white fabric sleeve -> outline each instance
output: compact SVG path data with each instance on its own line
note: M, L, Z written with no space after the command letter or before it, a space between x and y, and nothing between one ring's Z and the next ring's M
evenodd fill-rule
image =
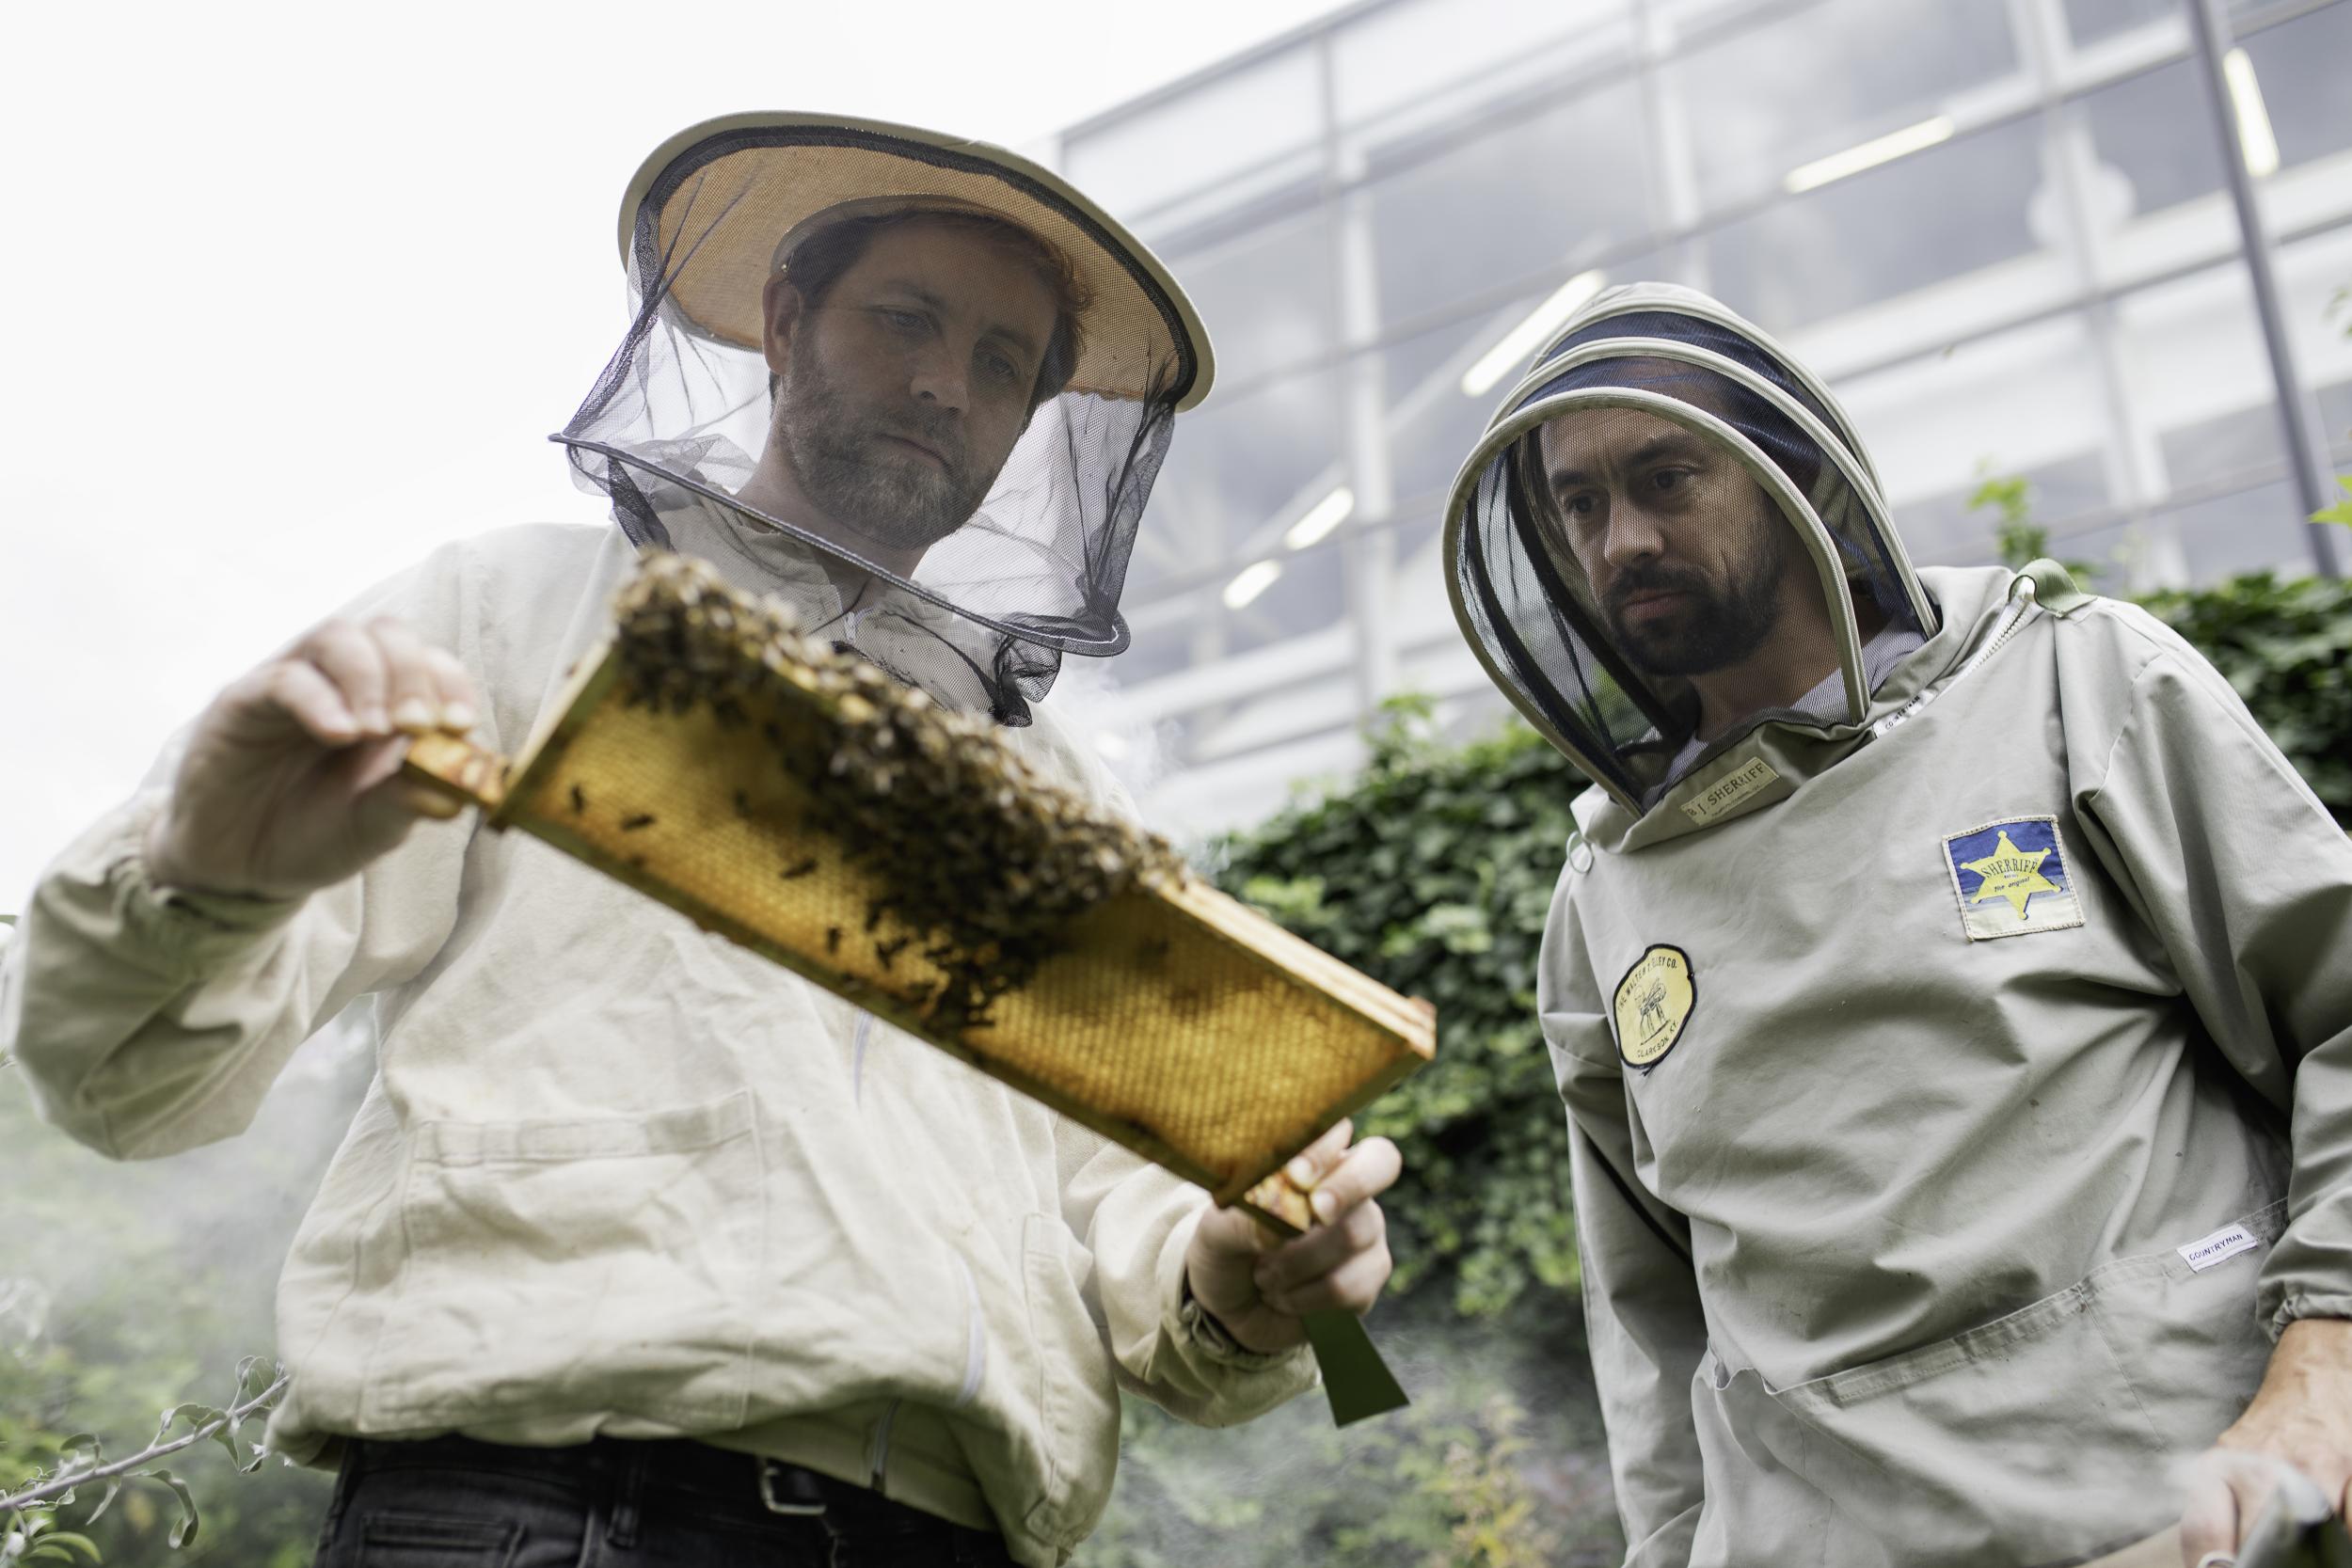
M296 901L193 895L154 886L142 854L147 827L165 805L179 758L177 742L159 758L140 792L86 831L43 873L0 960L0 1051L19 1057L42 1115L79 1140L116 1159L164 1156L242 1132L294 1050L354 999L419 974L453 927L469 821L420 824L405 843L356 878ZM342 613L348 619L391 614L459 657L482 680L474 586L462 546L451 546L361 597ZM497 745L492 714L476 738Z
M1210 1202L1206 1193L1074 1122L1064 1120L1056 1127L1064 1221L1092 1258L1086 1305L1103 1330L1121 1386L1195 1425L1224 1426L1252 1418L1316 1384L1315 1365L1306 1346L1269 1355L1234 1345L1187 1297L1185 1259L1193 1235Z

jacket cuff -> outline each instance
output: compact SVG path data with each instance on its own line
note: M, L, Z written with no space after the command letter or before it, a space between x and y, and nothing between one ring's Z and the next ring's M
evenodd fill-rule
M1250 1416L1278 1403L1317 1381L1311 1353L1304 1344L1280 1352L1259 1353L1243 1346L1192 1296L1186 1265L1191 1243L1205 1208L1174 1227L1162 1252L1160 1292L1165 1337L1200 1375L1229 1389L1251 1388L1263 1398L1243 1397Z
M1207 1360L1215 1364L1249 1371L1273 1367L1293 1354L1293 1351L1255 1352L1244 1346L1193 1296L1187 1276L1182 1287L1182 1297L1176 1316L1176 1327Z
M2271 1338L2275 1341L2289 1323L2306 1319L2352 1319L2352 1295L2299 1294L2287 1297L2269 1318L2267 1325Z
M156 883L149 869L144 851L148 831L167 801L162 791L142 794L86 835L55 869L56 886L60 893L78 884L99 893L103 905L116 914L124 951L141 967L186 983L206 980L292 920L305 900L200 893Z

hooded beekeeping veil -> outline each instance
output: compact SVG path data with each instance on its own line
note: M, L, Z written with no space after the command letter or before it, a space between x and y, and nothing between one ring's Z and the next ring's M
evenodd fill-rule
M960 705L980 705L1016 725L1052 684L1063 654L1116 655L1129 641L1118 604L1136 529L1178 412L1205 397L1213 372L1207 339L1191 306L1161 264L1126 231L1054 174L1004 150L910 127L802 113L754 113L707 121L677 135L649 156L629 184L620 214L620 244L635 306L628 335L579 410L559 435L581 483L609 495L616 522L641 548L667 546L679 511L723 517L812 561L819 551L874 591L844 610L839 636L888 666ZM902 575L774 507L739 499L771 439L773 410L762 292L774 277L789 282L808 243L857 219L878 244L878 224L903 219L958 231L1035 271L1056 298L1057 319L1035 381L1021 388L1035 404L976 511ZM975 452L968 477L984 481L986 455Z
M1636 813L1714 749L1772 720L1826 729L1861 722L1877 674L1934 628L1934 614L1880 501L1876 479L1843 411L1825 388L1761 332L1705 295L1671 285L1641 284L1605 292L1571 319L1503 401L1458 476L1449 499L1444 551L1454 614L1491 677L1531 722L1596 782ZM1752 714L1702 748L1695 740L1700 702L1687 676L1708 671L1706 638L1728 665L1761 644L1740 648L1741 625L1775 626L1773 585L1788 572L1820 597L1840 661L1837 675L1784 707ZM1681 633L1667 645L1629 595L1692 580L1689 557L1740 562L1723 602L1681 607ZM1636 506L1668 518L1654 560L1611 568L1598 594L1591 568L1611 506ZM1709 530L1738 531L1738 539L1708 539Z

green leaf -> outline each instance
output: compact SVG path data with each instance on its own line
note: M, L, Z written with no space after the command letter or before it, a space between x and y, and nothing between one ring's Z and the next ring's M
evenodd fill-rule
M168 1544L175 1549L183 1547L197 1536L200 1521L194 1497L187 1485L167 1468L135 1472L138 1476L158 1481L169 1488L179 1500L183 1512L168 1535Z
M109 1477L103 1482L104 1490L98 1503L86 1517L85 1524L93 1524L106 1513L121 1491L123 1483L120 1477Z
M232 1465L242 1467L243 1462L232 1427L226 1411L201 1402L183 1402L165 1412L154 1441L160 1445L169 1437L175 1425L184 1420L191 1433L210 1425L215 1427L209 1436L228 1453Z
M2347 499L2330 507L2325 508L2312 515L2312 521L2352 526L2352 477L2336 476L2338 484L2347 493Z

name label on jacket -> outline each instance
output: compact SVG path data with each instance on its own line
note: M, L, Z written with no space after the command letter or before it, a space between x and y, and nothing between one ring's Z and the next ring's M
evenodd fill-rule
M2194 1271L2201 1272L2259 1245L2259 1240L2241 1224L2233 1224L2196 1242L2179 1247L2177 1251Z
M1778 779L1780 775L1758 756L1701 792L1692 800L1683 804L1681 810L1696 823L1705 825L1732 813L1748 803L1757 790Z

